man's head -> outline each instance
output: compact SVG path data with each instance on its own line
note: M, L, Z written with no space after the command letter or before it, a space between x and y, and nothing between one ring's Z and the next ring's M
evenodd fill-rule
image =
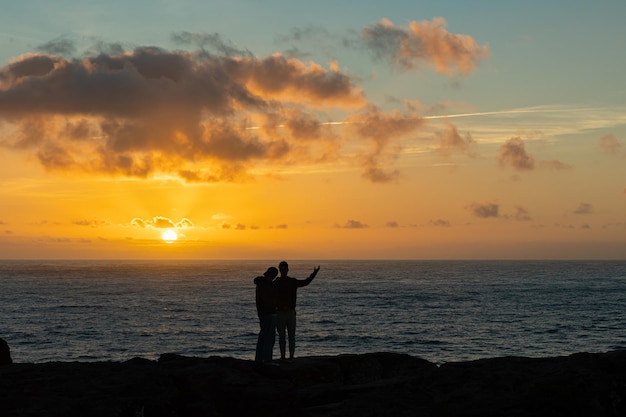
M281 275L286 275L289 269L288 267L288 263L285 261L281 261L279 264L279 268Z

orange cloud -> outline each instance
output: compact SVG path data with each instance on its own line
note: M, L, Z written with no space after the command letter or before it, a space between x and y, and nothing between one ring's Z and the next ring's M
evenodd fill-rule
M104 53L79 60L43 54L23 55L0 69L0 121L12 126L0 141L2 147L33 154L48 170L74 170L88 173L140 177L144 178L160 173L172 174L191 182L239 181L247 179L250 168L260 164L334 161L348 153L353 163L361 165L365 179L384 183L398 177L398 171L390 167L399 153L398 139L422 126L422 119L418 116L372 110L360 88L333 63L328 71L314 63L306 64L296 59L275 55L263 59L250 56L214 56L202 52L171 52L156 48L137 48L132 52ZM338 134L322 119L325 110L334 108L359 111L343 120L344 132Z
M608 155L616 155L620 153L622 146L622 144L616 139L614 135L610 134L604 136L599 139L598 147Z
M279 54L275 54L262 60L251 58L244 58L225 60L224 66L229 75L247 87L249 91L268 98L298 102L305 102L316 107L334 106L343 107L360 107L366 104L362 91L354 85L349 77L342 74L334 65L329 72L317 64L311 63L307 65L295 58L287 58Z
M166 217L160 216L156 216L151 219L147 219L135 218L131 220L130 225L144 228L148 228L148 227L161 229L166 228L190 228L195 226L189 219L185 218L181 219L178 223Z
M523 140L517 136L506 141L500 148L498 160L501 166L504 166L509 164L515 169L519 171L526 171L534 169L535 165L535 161L532 155L528 154L525 149Z
M171 37L176 43L201 48L194 52L165 50L152 47L141 47L127 53L120 44L99 45L96 53L80 59L63 58L60 54L71 55L75 50L73 42L62 37L37 47L41 53L21 55L0 69L0 123L7 127L0 138L0 147L34 155L45 169L145 178L163 173L191 182L241 181L249 179L252 168L303 163L349 162L362 169L362 176L370 182L385 183L397 179L401 173L393 166L400 154L400 139L416 132L424 125L424 119L412 112L425 109L417 100L406 105L410 114L387 113L373 107L351 75L341 71L337 62L331 62L327 67L279 54L260 58L215 34L197 34L181 32ZM405 69L416 69L426 63L445 75L468 74L489 54L488 48L477 44L470 36L448 33L444 19L435 19L431 22L412 22L408 28L398 28L386 20L364 29L360 38L378 56ZM466 149L472 142L470 135L463 139L453 127L440 141L441 149ZM331 113L336 120L337 111L355 112L336 122L328 123ZM217 54L207 53L205 46L217 50Z
M361 229L368 228L369 226L357 220L348 220L343 226L337 225L335 226L339 228L354 229Z
M471 36L451 33L446 30L447 22L442 18L436 18L431 21L411 22L408 28L398 28L390 21L385 19L362 30L362 37L377 58L390 60L396 65L405 70L412 70L421 67L423 62L432 67L440 73L447 75L467 75L476 69L481 60L490 56L488 47L479 45Z
M347 117L345 121L348 130L347 135L350 137L354 136L369 142L370 146L359 155L360 162L364 169L363 176L373 182L388 182L397 178L400 173L396 170L391 170L387 168L398 156L401 149L399 146L389 146L397 144L399 139L406 135L415 131L424 125L423 119L416 115L403 115L398 112L386 113L372 107L367 112Z
M445 124L445 129L436 133L436 137L438 144L438 152L444 156L449 156L453 150L458 150L462 152L467 152L471 145L475 143L471 136L468 132L463 138L459 133L455 125L446 121Z
M477 203L471 203L467 208L471 211L474 216L481 218L495 218L499 217L499 205L494 203L481 204Z

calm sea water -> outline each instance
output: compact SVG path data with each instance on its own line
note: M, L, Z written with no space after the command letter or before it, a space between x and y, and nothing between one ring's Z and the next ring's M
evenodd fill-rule
M290 261L290 275L304 280L318 263L322 269L312 284L298 291L297 356L326 355L388 351L406 353L438 363L510 355L538 357L626 349L626 261L453 261L330 261L324 262ZM276 262L249 261L163 262L115 261L0 261L0 337L8 341L14 362L125 360L135 357L154 359L166 352L202 357L214 355L253 359L258 328L252 279Z

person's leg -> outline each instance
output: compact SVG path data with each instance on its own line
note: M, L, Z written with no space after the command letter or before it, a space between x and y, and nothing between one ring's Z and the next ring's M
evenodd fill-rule
M263 355L263 362L271 362L272 360L274 344L275 344L276 326L276 314L272 314L267 316L264 340Z
M257 341L255 357L255 361L258 362L262 362L263 360L263 350L265 342L264 340L265 334L264 324L263 317L259 317L259 323L260 327Z
M287 324L285 312L278 312L277 317L277 324L276 324L278 332L279 337L279 341L280 355L281 359L285 359L286 341L286 336L285 332Z
M275 343L276 321L276 315L267 315L260 318L260 330L257 342L257 345L255 357L255 361L260 362L271 362L272 358L273 348Z
M287 330L289 342L289 347L290 359L294 359L295 347L295 343L296 321L296 314L295 310L289 311L287 322Z

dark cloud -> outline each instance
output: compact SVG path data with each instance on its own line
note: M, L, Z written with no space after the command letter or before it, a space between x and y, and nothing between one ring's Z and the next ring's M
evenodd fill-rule
M228 230L246 230L247 228L247 226L243 224L239 223L238 223L234 225L230 223L226 222L219 224L219 226L220 228Z
M515 214L511 217L515 220L522 221L528 221L532 220L532 219L529 214L528 210L521 206L517 206L516 209Z
M447 220L442 219L438 219L433 221L431 220L429 223L434 226L439 227L450 227L451 225L451 223Z
M79 171L89 174L147 178L162 173L173 175L190 182L242 181L250 179L255 167L267 168L274 164L325 163L341 160L360 167L364 178L377 184L398 180L400 173L394 166L401 152L400 139L419 131L425 122L409 106L409 114L383 112L370 104L354 76L341 70L335 61L327 67L279 54L260 58L217 34L180 32L171 35L177 45L199 47L196 51L170 51L153 47L140 47L129 51L121 44L96 41L94 46L80 58L67 58L75 53L73 42L63 37L41 45L38 53L23 55L0 69L0 122L10 127L0 139L0 147L34 155L47 170ZM397 28L387 21L367 27L361 35L371 49L406 69L418 68L424 62L449 75L470 73L488 53L487 48L476 44L470 36L449 34L442 19L413 24L407 29ZM328 32L313 27L294 31L281 41L312 41L333 38ZM442 138L442 147L466 150L473 139L454 134ZM337 111L353 112L342 120L336 120ZM380 47L387 45L392 46L385 55Z
M231 181L244 177L249 167L258 162L272 162L298 152L298 158L320 158L319 154L307 154L307 146L321 146L317 143L294 146L293 142L303 139L320 140L324 135L326 146L338 138L330 136L317 115L305 109L358 108L367 103L361 89L336 68L326 70L317 65L275 55L262 59L250 57L209 56L203 53L171 52L155 48L137 48L131 53L97 55L78 60L43 54L26 55L0 69L0 120L13 124L15 133L0 140L0 146L34 153L45 168L144 177L159 171L174 173L191 181ZM279 137L270 134L270 130L253 131L242 128L252 118L263 118L285 128Z
M474 216L481 218L495 218L499 217L499 205L494 203L481 204L477 203L473 203L468 206L468 208Z
M405 70L412 70L427 66L434 67L436 71L448 75L466 75L475 70L481 61L489 56L489 47L478 45L473 38L467 35L449 33L446 28L446 21L441 18L436 18L431 21L411 22L408 28L399 28L386 19L363 29L361 36L376 58L383 60L389 60L397 66Z
M349 220L343 225L337 225L335 226L339 228L354 229L359 229L368 228L368 225L356 220Z
M171 38L174 43L181 45L193 46L204 49L208 48L217 51L220 55L224 55L230 57L234 56L245 57L253 57L253 54L248 50L238 48L233 42L223 39L221 35L217 33L210 34L208 33L192 33L184 31L172 34Z
M329 31L322 27L309 25L311 26L291 29L288 34L278 36L276 41L282 43L312 41L317 42L334 41L334 36Z
M501 166L511 165L515 169L519 171L526 171L534 169L535 165L535 161L532 155L528 154L525 149L523 140L517 136L506 141L500 148L498 160Z
M100 220L93 219L91 220L77 220L72 222L72 224L80 226L86 226L96 228L94 227L109 226L110 224L109 222Z
M399 175L399 170L390 170L392 171L385 170L375 165L376 163L375 161L371 161L371 166L365 168L362 177L374 183L386 183L394 181L398 179Z
M49 54L55 55L70 56L74 54L76 50L75 45L73 41L64 37L59 37L36 47L36 51L43 52Z

